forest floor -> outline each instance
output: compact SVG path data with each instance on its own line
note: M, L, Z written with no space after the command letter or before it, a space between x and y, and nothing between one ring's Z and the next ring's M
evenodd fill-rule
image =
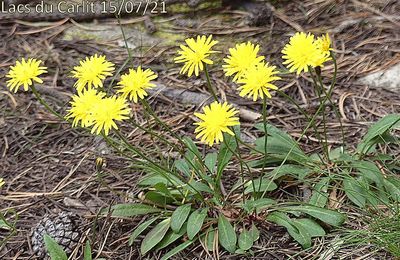
M128 246L127 241L133 229L142 221L140 217L129 219L98 218L97 214L101 208L129 201L139 193L136 183L143 173L129 169L129 162L108 148L103 140L73 128L66 122L61 122L43 108L30 92L9 93L5 85L5 75L12 64L21 57L35 57L43 60L49 71L39 89L46 100L61 113L65 112L74 89L70 72L85 56L102 53L119 68L128 58L116 17L87 22L82 22L65 19L60 21L38 22L16 20L0 22L0 175L6 182L0 192L1 211L13 210L18 214L17 232L0 251L0 259L37 259L33 253L30 238L32 229L45 215L63 211L76 213L83 219L81 242L90 237L94 254L107 259L157 259L162 253L141 257L138 243ZM180 66L172 62L180 43L186 37L201 34L213 34L220 43L210 74L218 95L250 112L241 118L243 135L253 141L260 133L253 129L261 109L261 103L240 98L233 84L228 82L221 69L222 57L238 42L252 41L261 45L260 53L271 63L282 69L281 49L293 33L302 30L320 35L328 32L331 37L338 64L337 83L332 97L338 106L344 127L346 146L353 149L371 124L387 114L400 113L400 97L396 91L381 88L373 89L358 82L359 78L374 72L384 70L400 61L400 22L398 17L400 6L396 0L355 1L350 0L304 1L272 1L275 10L259 14L247 6L242 8L206 7L195 10L173 12L168 9L168 14L153 16L151 20L157 31L150 35L141 17L123 16L121 23L127 35L129 45L133 50L133 64L150 68L157 72L158 91L154 91L149 99L152 107L179 135L195 137L192 114L202 104L190 100L207 93L205 78L188 78L179 74ZM285 229L269 224L262 227L261 239L256 243L254 259L315 259L322 255L339 233L334 233L322 239L314 239L312 249L304 250L287 235ZM308 121L284 98L275 95L268 102L268 119L270 123L285 130L297 140ZM315 112L317 105L311 78L305 74L297 76L287 74L277 83L279 88L310 112ZM350 259L392 259L388 253L372 245L338 246L333 258ZM127 124L121 127L131 142L151 151L153 147L153 139ZM331 109L328 122L330 149L341 145L340 123ZM362 230L367 224L357 211L343 203L339 209L348 212L349 219L346 226ZM176 259L212 259L199 246L190 248L179 255ZM301 142L302 148L309 153L320 151L321 145L311 132ZM139 105L132 104L133 117L137 122L159 128L155 122L146 120ZM98 157L105 158L104 176L100 182L95 172L95 162ZM190 91L188 100L168 95L170 89L182 89ZM327 84L332 77L333 65L328 63L322 71ZM219 259L247 258L229 256L221 250ZM229 174L235 174L236 165L232 165L224 181L229 182ZM6 235L0 231L0 239Z

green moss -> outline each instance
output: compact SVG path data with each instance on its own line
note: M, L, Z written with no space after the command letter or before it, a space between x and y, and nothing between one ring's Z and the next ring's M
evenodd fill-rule
M206 2L202 3L198 6L195 8L190 7L186 4L181 3L173 4L168 6L168 12L174 13L186 13L196 11L204 10L212 8L216 8L221 7L222 3L222 1L214 1L210 2Z

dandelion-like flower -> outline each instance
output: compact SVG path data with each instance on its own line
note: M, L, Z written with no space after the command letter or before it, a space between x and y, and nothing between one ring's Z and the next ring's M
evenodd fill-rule
M317 44L314 39L314 35L310 34L311 33L306 34L302 32L298 32L293 36L291 37L289 42L282 51L283 55L282 58L286 60L282 63L287 65L291 73L295 71L299 74L303 71L308 73L308 68L309 66L313 67L322 66L323 63L330 59L326 52L322 51Z
M16 93L20 86L23 86L24 90L28 91L29 86L30 86L35 82L39 83L43 83L42 79L39 78L40 75L47 72L45 67L39 66L43 61L30 58L26 61L23 57L21 61L16 61L15 65L10 67L10 71L5 77L10 78L7 82L7 86L12 92Z
M330 53L331 50L333 50L331 47L331 42L330 38L328 34L324 35L323 35L315 40L315 43L317 47L323 54L316 62L315 65L318 66L323 66L323 63L329 60L331 60Z
M98 56L96 53L94 56L88 57L87 56L85 60L81 60L79 66L75 66L72 72L73 78L77 78L77 81L74 86L78 90L76 91L81 92L87 85L89 89L90 88L95 87L93 88L103 87L103 81L107 76L111 76L114 69L114 64L106 60L106 56Z
M174 59L176 63L185 63L180 72L182 74L188 73L189 78L194 72L197 77L200 71L204 70L204 64L213 64L213 61L208 58L210 54L216 52L211 50L212 47L218 43L218 41L212 40L212 35L208 37L204 36L197 36L197 39L191 38L185 40L187 45L188 46L182 45L180 46L181 50L178 51L179 56Z
M331 41L329 36L327 32L326 34L321 36L316 39L315 44L318 46L316 47L325 53L325 54L329 55L331 50L334 50L331 47Z
M247 69L261 62L264 58L264 56L257 56L259 51L259 45L255 45L250 42L245 43L237 44L235 48L229 48L230 55L223 61L228 64L222 65L226 76L231 76L235 74L233 81L236 82L244 73Z
M129 101L133 99L135 103L138 101L138 98L143 99L147 94L146 90L155 86L156 85L150 82L158 77L152 70L149 69L143 70L140 65L137 70L129 69L129 73L121 76L121 80L118 84L118 88L120 88L117 93L122 93L122 98L129 98Z
M121 121L129 118L130 109L129 109L125 99L121 97L114 96L112 97L108 97L104 98L94 107L93 112L93 126L91 132L92 133L100 134L103 129L106 136L112 128L119 129L115 121Z
M80 123L82 127L87 127L92 125L94 121L93 114L94 114L94 110L99 103L100 103L106 94L102 92L99 92L95 89L87 89L82 92L78 92L78 94L73 96L71 103L70 101L71 106L65 119L69 119L73 118L72 126L75 127Z
M277 88L272 82L281 78L275 75L278 73L275 66L271 66L263 62L251 67L244 73L243 77L238 80L238 83L243 85L239 87L240 93L238 94L242 97L248 96L253 98L253 102L257 100L259 95L262 99L266 96L271 99L271 95L268 89L276 90Z
M219 143L223 141L223 133L225 132L233 136L234 132L228 128L231 126L239 125L239 118L234 116L239 112L235 109L231 107L233 106L226 103L220 103L216 101L209 105L210 106L205 106L203 109L204 114L198 113L193 114L202 121L194 123L194 125L197 125L195 132L197 134L196 138L200 138L202 142L206 142L210 147L215 143Z

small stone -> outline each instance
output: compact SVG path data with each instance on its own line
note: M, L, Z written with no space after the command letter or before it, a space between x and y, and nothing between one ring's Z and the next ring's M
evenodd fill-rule
M390 90L399 92L400 90L400 63L398 63L398 64L386 70L373 73L359 79L359 82L373 88L384 88Z

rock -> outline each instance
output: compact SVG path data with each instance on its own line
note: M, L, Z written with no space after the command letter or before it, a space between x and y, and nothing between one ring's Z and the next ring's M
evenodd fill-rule
M116 40L117 44L122 47L125 47L125 43L122 38L121 29L118 25L101 25L93 23L81 23L82 27L75 26L68 29L64 32L64 40L94 40L98 42L103 42L107 41ZM124 26L124 29L127 40L128 47L135 50L139 47L146 46L153 46L159 44L162 40L162 39L149 35L141 31L130 26ZM137 53L133 54L140 54L140 51L138 49ZM82 28L89 28L85 29Z
M400 91L400 63L398 63L398 64L386 70L370 74L358 80L361 83L374 88L385 88L394 91Z

